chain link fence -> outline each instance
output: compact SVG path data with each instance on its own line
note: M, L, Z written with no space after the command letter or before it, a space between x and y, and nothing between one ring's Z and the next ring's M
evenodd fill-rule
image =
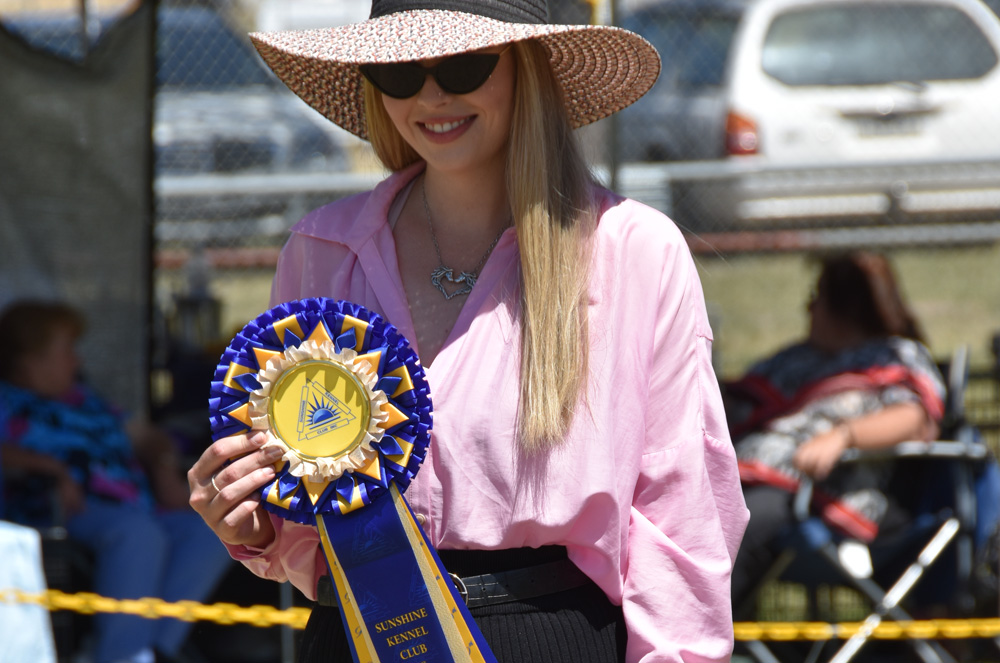
M605 183L666 212L686 232L702 271L715 328L721 373L730 377L804 330L804 305L818 252L871 246L890 252L938 356L944 358L960 343L970 344L977 369L993 367L992 337L1000 328L1000 250L1000 22L996 0L905 0L779 3L772 0L563 0L550 4L555 22L614 22L646 36L664 57L661 78L647 96L615 117L580 131L595 171ZM158 8L154 129L155 181L155 333L153 397L163 416L203 409L210 368L233 332L266 307L273 264L289 229L306 211L333 199L369 188L383 176L367 145L328 122L286 90L261 63L245 34L249 31L316 27L365 19L369 3L352 0L161 0ZM37 46L66 58L84 58L129 5L109 0L0 0L3 23Z
M974 374L965 407L995 451L1000 451L1000 87L1000 0L894 0L841 2L746 0L561 0L551 3L553 20L566 23L612 22L642 34L658 48L664 64L657 86L634 106L580 132L593 169L604 184L666 212L685 232L701 272L714 330L717 369L723 378L737 377L753 361L798 338L806 328L805 304L816 272L815 256L834 250L871 247L889 253L936 356L944 361L960 344L970 347ZM369 3L358 0L159 0L157 15L153 132L154 195L152 413L192 439L208 439L207 398L211 376L222 349L244 323L266 309L275 261L290 227L309 210L342 196L369 189L384 176L366 144L335 126L295 97L262 65L245 34L250 31L310 28L365 19ZM72 61L84 61L132 4L123 0L0 0L0 22L39 50Z

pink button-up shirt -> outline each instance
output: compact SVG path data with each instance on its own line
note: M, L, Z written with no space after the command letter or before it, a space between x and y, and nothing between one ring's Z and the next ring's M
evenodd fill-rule
M405 496L415 512L426 516L425 533L438 549L502 549L562 544L573 562L623 608L628 633L627 662L727 661L733 645L729 577L748 516L711 360L711 336L700 283L687 246L676 226L658 211L602 190L590 291L590 352L586 407L581 407L564 442L542 458L523 457L513 434L519 389L518 250L515 231L508 229L494 249L443 348L426 372L435 411L430 452ZM423 169L420 163L390 177L370 192L341 200L314 211L295 226L280 259L272 291L272 304L305 297L323 296L354 301L382 315L413 343L415 334L397 264L395 243L387 217L396 195ZM307 597L314 597L317 578L326 571L315 528L273 519L278 537L264 551L232 547L233 555L259 576L294 583Z

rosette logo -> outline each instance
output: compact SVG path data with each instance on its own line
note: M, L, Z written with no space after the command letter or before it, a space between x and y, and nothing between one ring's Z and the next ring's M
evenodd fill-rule
M312 455L338 455L353 448L353 443L339 444L334 433L357 420L356 409L364 408L366 404L358 398L361 392L358 385L351 390L352 383L343 379L344 372L326 370L324 377L334 374L332 389L344 384L344 389L355 392L342 397L349 402L347 404L322 385L327 381L306 377L302 390L297 421L298 440L301 448L303 443L320 444L319 449ZM353 436L355 426L347 431L346 439L356 441L358 436ZM280 392L285 385L280 385L276 391ZM366 417L367 412L359 416Z

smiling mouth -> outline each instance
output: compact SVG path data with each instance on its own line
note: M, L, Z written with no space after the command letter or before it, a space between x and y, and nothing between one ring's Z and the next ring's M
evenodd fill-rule
M443 134L451 131L471 121L471 116L460 120L441 123L426 123L422 125L430 132L438 134Z

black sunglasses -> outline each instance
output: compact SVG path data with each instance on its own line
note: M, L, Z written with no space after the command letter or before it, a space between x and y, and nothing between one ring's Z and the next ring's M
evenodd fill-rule
M480 87L489 79L505 49L499 53L465 53L446 58L435 66L425 67L413 62L377 64L366 64L358 66L361 72L381 93L394 98L405 99L414 96L422 89L427 75L433 76L439 87L447 93L460 95L471 93Z

